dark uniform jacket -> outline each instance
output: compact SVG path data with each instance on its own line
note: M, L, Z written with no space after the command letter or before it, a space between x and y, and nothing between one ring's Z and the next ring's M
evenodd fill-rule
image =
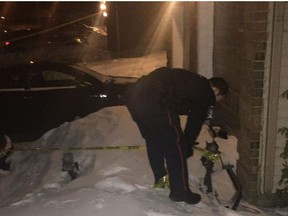
M210 106L214 106L215 102L215 96L208 80L204 77L192 72L182 69L162 67L141 78L127 90L126 98L127 100L127 106L134 109L137 113L149 113L157 115L157 112L169 111L178 115L187 115L188 117L184 133L185 138L190 144L194 143L207 116L207 111Z

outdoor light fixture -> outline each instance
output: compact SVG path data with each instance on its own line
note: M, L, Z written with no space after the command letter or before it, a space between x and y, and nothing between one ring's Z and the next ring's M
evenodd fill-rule
M106 6L105 2L102 2L100 5L100 9L104 11L106 10Z
M107 17L108 15L107 10L106 12L107 7L106 6L106 2L104 1L100 1L100 9L104 17Z

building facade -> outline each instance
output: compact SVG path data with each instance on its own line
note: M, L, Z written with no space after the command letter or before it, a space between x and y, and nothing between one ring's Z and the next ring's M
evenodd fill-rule
M111 27L117 32L111 35L112 50L123 52L133 50L139 46L145 50L140 51L140 55L150 50L152 41L155 45L160 41L156 49L167 48L168 66L175 67L180 67L197 72L209 78L213 76L220 76L226 79L230 86L230 92L228 98L223 102L216 106L216 116L214 124L221 125L228 133L237 137L238 141L238 150L240 157L237 166L237 173L243 188L244 198L248 201L255 203L270 197L280 187L279 182L283 161L280 155L285 146L285 139L278 132L279 128L287 125L288 115L288 100L279 97L288 87L288 3L284 2L168 2L161 4L155 4L143 3L137 6L137 15L146 16L149 22L141 26L142 35L146 36L145 40L131 35L134 31L138 32L137 28L131 29L131 25L127 25L123 17L117 21L115 15ZM127 14L130 9L128 3L117 4L116 10L118 14ZM133 14L129 12L130 22ZM167 41L166 47L162 44ZM122 42L126 38L130 39Z
M288 88L288 29L288 3L281 2L187 2L178 5L176 12L183 11L182 17L176 16L172 17L171 31L172 35L172 44L177 42L177 49L171 45L170 66L179 66L193 71L197 71L206 76L220 76L226 79L230 86L230 92L228 97L224 102L217 106L215 122L223 127L231 134L238 138L238 150L240 157L237 167L237 173L243 187L245 199L256 204L273 197L269 195L276 193L276 189L282 188L278 184L281 174L283 160L280 156L285 146L285 138L278 133L279 128L287 125L288 111L287 113L288 101L279 96ZM173 35L183 34L179 41L173 41ZM183 24L183 28L175 27L172 23ZM178 59L172 56L176 51ZM179 63L179 55L183 58ZM183 43L182 49L178 48ZM204 15L206 20L202 21Z

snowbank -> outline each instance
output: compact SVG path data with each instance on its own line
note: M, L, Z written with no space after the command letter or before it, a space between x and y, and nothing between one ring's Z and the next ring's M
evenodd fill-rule
M152 188L153 180L146 153L144 149L132 150L73 150L74 161L78 161L80 168L79 177L72 181L67 173L62 171L62 157L69 147L77 147L110 146L143 145L144 141L125 107L112 107L103 109L84 118L63 124L58 128L50 131L33 143L19 144L18 148L26 147L43 149L37 151L33 150L19 151L14 152L11 172L0 176L0 188L1 192L0 205L0 214L12 216L43 216L47 215L61 216L66 215L75 216L83 215L104 216L128 216L153 216L216 215L258 215L242 211L236 212L212 203L203 193L201 202L196 205L189 205L182 202L178 203L170 201L168 197L169 192L165 190L156 190ZM199 192L199 187L205 172L199 159L200 153L196 151L194 157L189 159L190 181L192 190ZM215 185L222 199L231 196L229 182L216 164L215 168L220 170L215 173ZM229 137L228 141L223 141L229 162L236 164L239 155L234 151L238 141L233 137ZM205 145L204 141L208 137L204 128L199 139L200 145ZM62 150L48 150L52 148L59 148Z

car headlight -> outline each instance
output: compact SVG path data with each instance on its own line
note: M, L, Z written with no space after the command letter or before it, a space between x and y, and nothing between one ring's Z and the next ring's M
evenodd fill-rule
M99 97L102 98L106 98L109 97L105 94L100 94Z

